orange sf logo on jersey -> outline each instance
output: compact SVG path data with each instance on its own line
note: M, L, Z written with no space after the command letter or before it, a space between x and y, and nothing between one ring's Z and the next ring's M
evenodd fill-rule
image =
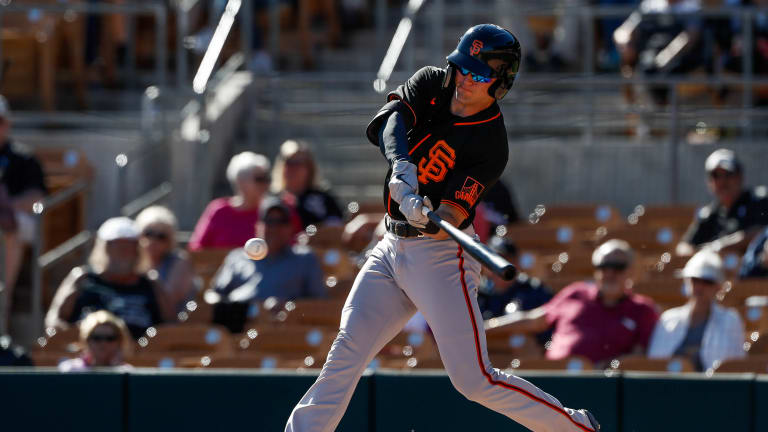
M421 184L426 184L430 181L441 182L445 177L449 169L454 167L456 155L455 150L448 146L445 140L439 140L430 149L428 153L429 159L422 157L418 165L418 179Z

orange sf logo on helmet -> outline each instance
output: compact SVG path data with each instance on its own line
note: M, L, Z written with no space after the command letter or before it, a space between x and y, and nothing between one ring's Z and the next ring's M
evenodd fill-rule
M474 40L470 49L470 52L472 56L476 55L480 52L483 47L483 42L480 40Z

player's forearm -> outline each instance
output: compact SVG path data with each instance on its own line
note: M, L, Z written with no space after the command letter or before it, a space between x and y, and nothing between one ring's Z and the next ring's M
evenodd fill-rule
M448 222L457 227L463 222L465 218L459 213L452 208L448 206L441 206L436 212L443 220ZM441 240L451 238L444 230L439 230L436 234L431 234L425 233L425 235L437 240Z
M406 132L405 122L401 115L397 112L392 112L384 125L380 130L379 135L379 142L380 150L387 160L391 162L397 160L411 161L408 152L408 144Z

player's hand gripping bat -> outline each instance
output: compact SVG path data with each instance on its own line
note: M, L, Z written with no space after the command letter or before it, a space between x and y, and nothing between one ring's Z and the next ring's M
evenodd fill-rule
M517 270L515 266L480 242L476 241L470 236L443 219L438 215L425 206L422 206L422 213L443 230L459 244L465 251L478 260L486 267L501 277L505 280L510 280L515 277Z

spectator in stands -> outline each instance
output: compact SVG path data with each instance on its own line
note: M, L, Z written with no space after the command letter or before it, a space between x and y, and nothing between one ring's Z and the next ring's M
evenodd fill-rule
M226 176L235 194L234 196L215 199L209 203L197 223L189 243L189 249L194 251L211 248L227 248L241 247L247 240L253 236L253 228L258 218L260 202L267 192L270 182L270 162L265 156L248 151L233 156L227 167Z
M161 282L165 291L166 297L176 313L186 310L185 306L188 301L194 298L198 288L195 284L194 271L185 251L178 249L176 243L177 221L176 217L168 208L160 206L152 206L143 210L136 218L137 230L141 233L139 243L143 250L145 261L143 270L156 272L156 278Z
M531 310L541 306L550 301L553 295L551 289L542 283L542 281L523 272L519 272L513 281L506 281L494 273L483 268L484 283L480 285L478 293L478 303L484 319L488 319L521 311ZM494 235L488 243L488 247L512 263L519 267L517 246L510 239ZM537 334L537 340L543 345L552 338L549 330Z
M87 267L75 267L61 284L53 300L46 317L46 326L64 328L82 319L92 312L104 309L123 319L134 338L140 337L148 327L158 324L173 317L174 313L167 301L161 284L138 270L140 262L139 233L131 219L123 217L107 219L98 229L97 236Z
M743 167L733 151L726 149L717 149L706 159L705 168L708 175L708 187L715 200L698 210L692 223L675 249L679 256L691 256L696 249L706 246L719 250L725 247L744 250L746 246L762 227L768 225L768 189L764 186L745 188L743 184Z
M614 33L613 37L621 57L621 70L624 77L630 77L637 73L648 75L684 74L704 65L705 59L701 35L702 31L702 21L697 15L674 15L678 12L687 13L699 11L701 7L700 0L643 0L638 8ZM657 104L667 104L667 86L650 86L649 90ZM630 102L634 102L633 95L628 93Z
M752 70L754 74L761 75L768 74L768 14L763 10L768 4L768 0L723 0L726 6L751 6L763 9L755 14L751 24L753 37L751 42L752 50ZM743 63L745 39L745 35L743 30L744 22L740 17L728 20L730 25L727 32L717 41L726 46L721 60L723 68L727 72L743 73ZM757 91L755 103L761 105L766 104L766 96L764 91Z
M233 331L242 331L248 304L255 301L261 301L273 297L279 301L283 301L301 298L322 297L326 295L321 265L314 254L305 246L292 246L293 231L291 221L292 209L284 202L273 196L265 199L261 206L261 216L256 228L256 234L267 242L268 254L264 259L256 261L249 259L241 248L234 249L226 258L214 277L211 288L206 298L214 297L218 301L214 310L214 321L227 326Z
M333 196L318 187L318 173L314 157L308 145L302 141L288 140L282 144L272 172L272 191L288 203L293 204L297 210L304 228L311 224L331 224L338 225L342 223L343 213Z
M476 215L474 223L475 229L483 242L488 242L491 237L495 234L498 226L514 223L519 221L520 217L515 204L512 190L502 180L498 180L491 188L478 205L476 209Z
M24 348L18 345L13 344L10 336L4 335L0 335L0 367L15 366L35 366Z
M744 357L746 353L743 348L744 336L744 326L739 315L735 310L727 309L717 304L715 297L724 282L723 265L719 255L709 250L703 250L696 253L686 264L681 275L685 280L685 290L689 298L685 305L667 310L661 316L653 331L647 355L652 358L663 358L678 356L689 358L699 372L716 368L719 363L726 359Z
M518 273L517 277L512 281L505 281L494 273L483 269L483 275L487 279L481 286L478 293L478 301L483 317L487 319L513 313L517 311L524 311L534 309L548 302L552 297L552 291L537 278L530 276L523 272ZM518 265L518 250L513 241L504 237L494 236L488 243L489 248L514 264Z
M576 282L564 288L545 305L529 311L519 311L503 317L489 320L486 324L488 334L498 331L522 333L539 333L553 326L553 335L545 356L550 359L562 359L572 355L582 355L599 365L625 354L644 352L658 317L654 305L650 299L632 293L629 269L633 259L633 253L627 241L612 239L599 246L592 255L592 262L595 268L595 282Z
M0 229L2 233L4 246L5 292L5 310L0 310L0 319L7 320L6 324L10 324L10 316L14 290L23 262L24 250L36 239L36 220L33 214L33 204L44 197L47 191L41 166L28 147L10 138L11 129L10 108L6 99L0 95Z
M742 264L739 273L739 278L768 278L768 228L766 228L751 242L742 260Z
M66 360L58 365L59 371L66 372L84 371L96 367L131 367L125 363L125 358L132 353L132 341L124 321L108 311L100 310L86 316L79 325L80 333L80 342L83 347L81 355L77 358Z

